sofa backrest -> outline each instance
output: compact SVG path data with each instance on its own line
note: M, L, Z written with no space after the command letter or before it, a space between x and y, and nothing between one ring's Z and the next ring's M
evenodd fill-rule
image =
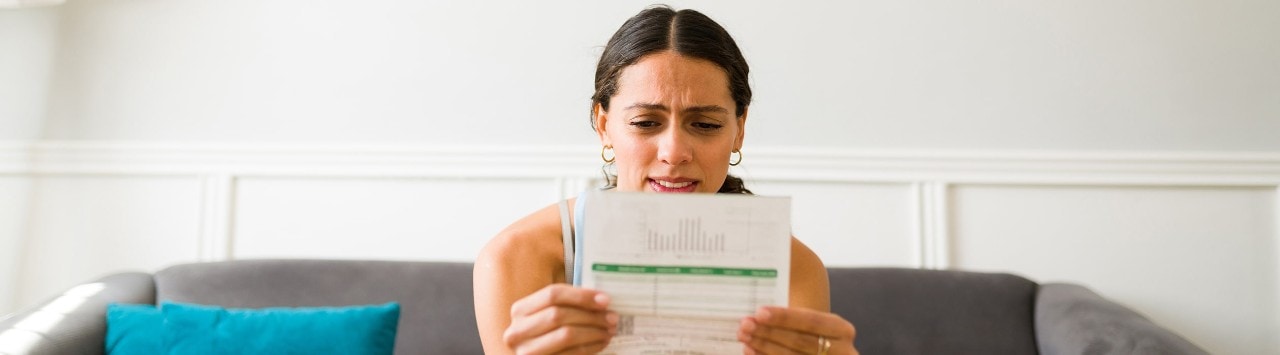
M953 271L888 268L829 268L832 310L853 323L857 331L856 346L863 354L1037 354L1034 320L1034 305L1038 284L1016 275Z
M402 308L396 347L396 354L440 353L445 354L482 354L473 309L471 263L315 260L242 260L229 262L187 264L170 267L155 274L157 300L216 305L239 308L337 306L399 302ZM1032 354L1037 352L1034 323L1034 305L1038 284L1024 278L1007 274L891 268L829 268L832 311L853 322L858 330L856 344L861 353Z
M300 260L241 260L239 261L189 264L170 267L155 274L157 300L215 305L238 308L339 306L377 304L395 301L400 303L401 310L396 347L396 354L482 354L473 308L471 263L380 261Z

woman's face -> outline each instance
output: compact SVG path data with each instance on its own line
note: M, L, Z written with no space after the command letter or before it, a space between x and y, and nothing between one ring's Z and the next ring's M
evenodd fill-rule
M674 192L717 192L727 176L731 152L740 149L743 141L746 112L740 117L734 117L735 104L729 90L727 74L714 63L677 54L671 50L648 55L620 72L615 95L610 100L610 108L604 112L597 104L597 131L603 144L614 148L618 191Z

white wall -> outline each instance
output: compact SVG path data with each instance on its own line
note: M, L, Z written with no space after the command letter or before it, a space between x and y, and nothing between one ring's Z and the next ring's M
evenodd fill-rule
M0 10L0 147L6 141L38 139L42 134L42 126L45 114L56 41L59 13L54 7L22 10ZM0 315L12 309L17 291L18 269L23 239L26 233L31 178L10 173L26 165L26 150L6 145L0 151Z
M21 10L0 10L0 54L0 87L0 140L22 140L39 138L45 114L51 74L53 70L54 49L57 42L57 29L60 17L57 8L37 8Z
M157 176L151 177L127 176L46 176L32 185L34 200L30 210L28 236L22 250L18 294L19 304L30 304L58 294L70 280L88 281L92 278L119 271L150 271L159 266L194 260L199 251L194 243L199 233L200 181L194 178Z
M236 197L234 242L229 254L239 258L302 257L327 258L472 261L486 242L513 221L558 199L554 179L412 179L400 178L378 179L246 178L237 182ZM326 238L335 235L351 236L342 239Z
M972 270L1016 270L1039 279L1083 283L1147 313L1157 323L1171 326L1218 353L1274 353L1280 300L1276 287L1280 278L1278 265L1276 223L1280 222L1276 188L1133 187L1023 186L963 186L954 190L955 215L953 226L954 266ZM1254 275L1245 278L1224 274L1227 269ZM1214 329L1232 329L1229 334Z
M23 237L28 235L26 230L29 205L30 178L0 175L0 196L4 197L0 202L0 314L4 314L16 308L17 288L19 284L19 269L23 246Z
M0 174L0 267L0 314L107 271L130 269L152 270L178 262L255 257L295 257L469 260L487 237L518 216L590 185L598 173L597 148L586 118L594 62L612 30L649 2L517 2L75 0L56 8L0 10L0 139ZM705 11L734 33L752 65L756 103L752 106L743 174L758 193L794 196L795 231L831 265L951 268L1018 273L1034 280L1081 282L1156 319L1217 354L1280 353L1280 253L1280 55L1280 2L1205 2L1144 0L1122 3L1096 1L1062 4L1005 1L801 3L742 2L671 4Z
M822 2L818 3L718 2L693 4L723 23L738 39L754 69L753 82L757 95L750 122L748 145L876 148L1154 150L1280 150L1280 76L1280 3L1263 1L1198 2L1145 0L1125 2L1090 1L1065 4L996 1ZM111 140L356 141L489 145L593 143L586 117L595 59L613 29L649 2L496 2L100 0L64 4L59 57L46 138Z

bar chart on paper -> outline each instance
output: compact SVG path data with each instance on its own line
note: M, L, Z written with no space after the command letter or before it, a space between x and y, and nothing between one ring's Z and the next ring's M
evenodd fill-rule
M645 236L645 250L652 252L671 252L701 254L722 254L726 252L734 252L740 253L745 252L744 246L735 244L735 250L730 251L726 244L726 232L720 232L710 233L703 228L702 220L694 218L681 218L676 221L677 230L675 232L665 233L650 229Z
M631 207L636 211L615 223L610 230L612 242L623 243L612 250L648 260L671 258L681 260L694 260L716 264L722 263L762 262L761 257L771 257L767 251L778 247L777 240L765 237L769 232L789 236L789 220L741 206L719 206L720 211L700 211L696 213L686 213L668 208L639 204Z

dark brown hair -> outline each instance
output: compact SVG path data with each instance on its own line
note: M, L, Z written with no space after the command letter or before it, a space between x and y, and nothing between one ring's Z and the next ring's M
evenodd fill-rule
M607 111L612 96L616 94L618 77L622 70L650 54L670 50L682 55L709 61L723 69L727 76L731 96L735 103L735 117L741 117L750 103L752 94L748 81L749 67L736 43L726 30L716 22L699 12L687 9L677 11L665 5L657 5L646 9L627 20L612 36L599 60L595 74L595 92L592 97L591 126L596 129L595 104ZM751 193L740 178L728 175L719 193ZM616 186L616 175L610 174L606 163L605 175L610 187Z

